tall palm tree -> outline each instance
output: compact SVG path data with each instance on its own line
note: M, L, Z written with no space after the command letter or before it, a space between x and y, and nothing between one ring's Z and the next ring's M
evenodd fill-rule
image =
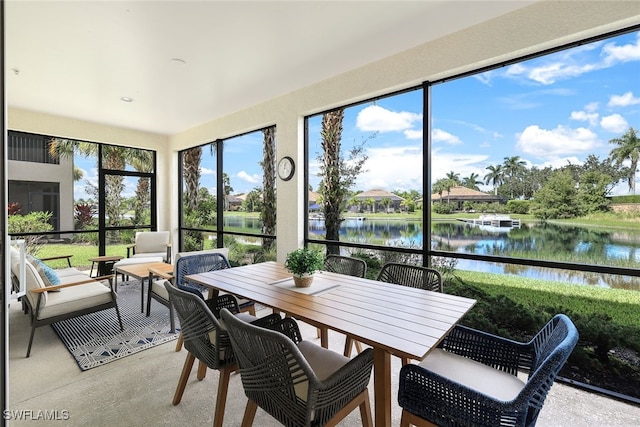
M200 167L202 156L202 146L198 146L184 151L182 156L183 160L183 172L185 185L184 198L187 210L194 212L197 210L198 204L198 190L200 185L201 171Z
M460 184L461 184L460 178L460 174L453 171L451 171L446 174L446 178L452 181L452 186L456 186Z
M609 142L618 146L611 150L610 156L616 163L618 167L624 162L628 160L630 161L627 178L629 188L635 196L635 178L640 157L640 140L638 139L636 130L631 126L620 138L611 139Z
M501 165L492 165L485 168L485 169L490 171L484 176L484 183L488 185L491 184L494 188L494 194L497 195L497 191L499 186L503 184L504 180L504 171Z
M503 164L504 173L507 177L512 178L517 176L526 169L526 162L518 156L514 156L510 157L505 157Z
M321 132L323 157L323 211L325 219L326 240L339 240L339 229L341 221L340 212L343 198L345 195L344 187L340 184L340 163L341 139L343 127L344 109L340 109L323 114L322 119L322 128ZM339 247L328 244L327 249L328 254L339 254Z
M467 188L475 190L479 190L479 189L478 185L484 183L478 179L479 175L475 173L472 172L468 177L464 177L462 180L462 185Z
M263 159L261 164L263 171L263 187L262 191L263 197L263 202L262 209L260 213L263 225L263 234L275 235L276 219L276 192L275 188L276 180L276 158L275 135L275 125L263 130ZM265 252L269 250L273 247L274 239L262 239L262 247Z

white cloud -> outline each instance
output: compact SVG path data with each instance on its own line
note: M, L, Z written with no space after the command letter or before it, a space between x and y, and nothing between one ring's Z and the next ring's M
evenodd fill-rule
M388 190L399 190L420 189L422 186L422 171L423 167L422 158L422 150L421 145L407 145L384 148L371 148L367 150L368 159L364 167L365 171L358 177L356 188L360 190L366 190L374 188L382 188Z
M608 107L624 107L632 105L640 104L640 97L634 97L633 92L629 91L621 95L612 95L608 103Z
M422 114L407 112L397 112L391 111L376 105L372 105L365 108L359 112L356 121L356 125L360 131L376 131L380 132L403 131L410 130L422 121Z
M433 142L443 142L449 144L461 144L462 142L458 137L447 132L443 130L437 128L432 130L431 137Z
M201 174L202 175L216 175L216 170L203 167L200 168Z
M423 131L421 130L405 130L403 133L407 139L412 140L416 140L420 139L421 140L423 135Z
M596 125L598 121L599 115L598 113L590 113L583 111L572 111L570 117L572 120L583 121L588 121L591 126L595 126Z
M607 43L602 50L602 54L604 57L604 62L609 66L619 62L624 62L636 60L640 60L640 33L638 33L635 44L629 44L618 46L614 43Z
M596 65L590 64L586 64L580 65L559 62L550 64L531 68L527 75L533 81L546 85L552 84L559 80L571 77L575 77L594 70L598 68Z
M603 129L609 132L616 133L624 132L628 127L628 122L619 114L614 114L602 117L600 124Z
M236 174L237 178L248 183L253 184L261 183L262 181L262 176L257 174L251 175L244 171L241 171Z
M586 153L594 150L599 144L597 136L594 132L586 128L581 127L576 129L568 128L561 125L552 130L542 129L536 125L530 125L523 132L517 135L517 140L516 147L523 152L541 158L553 158L562 155L581 153Z
M585 105L584 110L587 112L591 112L589 113L595 112L597 111L599 104L598 102L592 102Z

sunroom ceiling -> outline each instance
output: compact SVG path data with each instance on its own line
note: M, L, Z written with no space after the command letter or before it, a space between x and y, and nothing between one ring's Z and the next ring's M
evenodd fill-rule
M526 6L535 1L167 1L156 0L118 1L43 1L9 0L5 5L5 59L8 106L163 134L175 134L207 121L262 102Z

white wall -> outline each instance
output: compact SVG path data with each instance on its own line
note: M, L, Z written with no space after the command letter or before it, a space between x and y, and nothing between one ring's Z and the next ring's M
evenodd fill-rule
M9 108L9 129L155 149L158 153L158 200L159 228L172 230L176 242L178 223L178 176L177 151L221 138L227 138L275 124L277 128L277 142L278 158L288 155L296 159L297 166L294 178L289 182L278 181L278 207L277 244L279 260L283 260L286 253L301 244L303 237L303 199L304 195L303 170L303 116L416 85L424 81L432 81L525 55L640 23L640 9L637 1L542 1L482 24L414 48L393 56L222 118L214 119L202 125L168 137L78 121Z

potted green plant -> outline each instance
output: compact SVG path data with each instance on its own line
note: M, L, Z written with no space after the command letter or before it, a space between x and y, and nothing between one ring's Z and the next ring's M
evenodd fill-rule
M285 268L293 274L293 279L296 287L306 287L310 286L313 279L313 273L322 268L323 262L323 256L319 251L310 249L305 247L297 249L287 254L285 262Z

